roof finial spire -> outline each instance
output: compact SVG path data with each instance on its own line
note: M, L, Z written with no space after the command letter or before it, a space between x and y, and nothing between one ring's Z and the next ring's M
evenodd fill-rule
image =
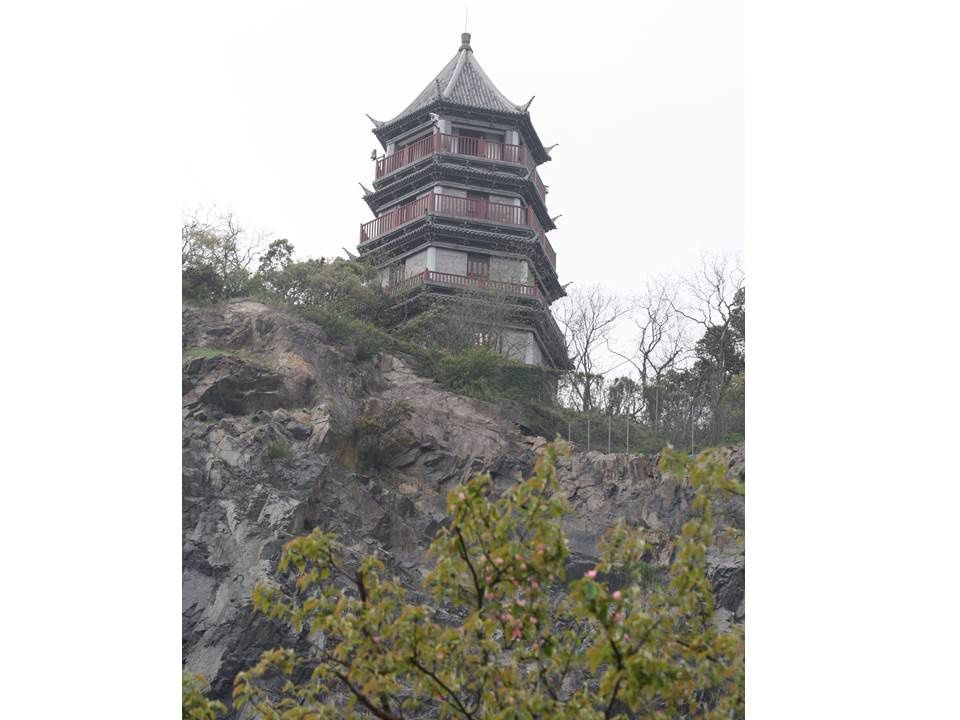
M470 45L471 35L468 31L461 34L461 43L460 50L468 50L472 52L472 49Z

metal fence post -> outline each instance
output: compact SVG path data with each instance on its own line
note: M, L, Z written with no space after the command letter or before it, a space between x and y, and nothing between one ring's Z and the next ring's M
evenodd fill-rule
M629 455L630 451L629 439L630 437L630 421L629 418L627 422L626 433L626 454Z
M590 419L588 416L587 421L587 452L591 451L590 450Z
M610 454L612 450L611 445L611 439L612 417L612 412L608 417L608 449L607 453Z
M568 443L571 442L571 421L568 417L568 428L567 439Z

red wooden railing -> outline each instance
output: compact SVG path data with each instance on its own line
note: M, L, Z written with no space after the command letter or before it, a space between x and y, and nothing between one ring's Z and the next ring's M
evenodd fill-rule
M518 145L441 133L436 133L424 137L390 154L376 158L375 179L379 179L417 161L439 152L469 157L476 157L526 166L530 171L533 183L541 198L545 199L546 189L525 147Z
M483 220L500 224L531 227L543 233L534 213L530 208L492 202L479 198L460 197L430 193L415 200L396 207L391 211L361 226L360 243L371 240L429 213L459 218Z
M530 208L529 217L529 224L536 232L542 247L549 260L552 268L556 269L556 254L547 236L534 211Z
M543 183L540 177L536 168L531 168L531 174L534 185L536 188L541 198L541 199L545 199L546 192L546 188Z
M376 158L375 179L379 179L434 153L442 153L479 158L522 165L528 168L541 198L545 198L546 190L525 147L518 145L498 142L477 138L466 137L442 133L435 133L424 137L390 154Z
M520 297L527 297L542 300L538 286L492 280L482 277L475 277L425 270L421 272L397 282L385 288L386 294L394 294L421 284L433 284L453 287L472 288L495 292L501 292Z
M529 217L536 217L534 212L530 208L509 204L492 202L482 198L461 197L450 195L434 195L434 206L432 210L438 215L460 218L483 220L499 224L534 227L530 224Z
M523 165L535 172L535 165L531 162L525 147L518 145L442 133L436 133L424 137L390 154L376 159L375 178L380 178L436 152L478 158Z
M549 240L545 234L541 233L539 235L541 246L549 261L552 268L556 271L556 254Z
M498 224L532 228L536 233L540 243L552 266L556 267L556 255L535 213L532 208L491 202L481 198L460 197L430 193L424 196L400 206L385 214L361 226L360 237L360 244L367 242L430 213L442 216L491 222Z
M361 244L378 237L420 217L426 215L432 205L433 192L398 207L387 213L361 226L360 239Z
M382 156L376 160L375 178L378 179L399 169L428 156L437 151L439 144L438 136L434 134L425 137L389 155Z
M484 139L439 133L439 141L438 152L480 158L529 166L526 148L519 145L504 143Z

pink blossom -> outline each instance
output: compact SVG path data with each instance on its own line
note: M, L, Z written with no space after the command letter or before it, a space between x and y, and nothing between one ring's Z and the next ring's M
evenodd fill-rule
M622 623L624 621L625 617L625 616L623 612L619 612L615 614L614 618L618 623Z
M516 600L516 604L520 607L524 607L526 605L526 601L524 599L520 598Z
M618 590L614 592L612 596L615 601L617 601L621 600L622 596L621 591Z
M463 502L466 498L465 494L462 492L461 491L458 495L458 499Z
M596 577L597 573L596 569L592 569L588 571L585 574L587 578L592 580Z

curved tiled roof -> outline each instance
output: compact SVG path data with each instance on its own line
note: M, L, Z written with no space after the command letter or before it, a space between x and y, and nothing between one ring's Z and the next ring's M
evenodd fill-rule
M438 99L461 105L499 112L522 113L526 108L511 102L497 89L476 60L470 45L470 33L463 33L461 46L457 53L444 67L436 77L421 92L412 103L398 115L382 124L389 125L426 107Z

